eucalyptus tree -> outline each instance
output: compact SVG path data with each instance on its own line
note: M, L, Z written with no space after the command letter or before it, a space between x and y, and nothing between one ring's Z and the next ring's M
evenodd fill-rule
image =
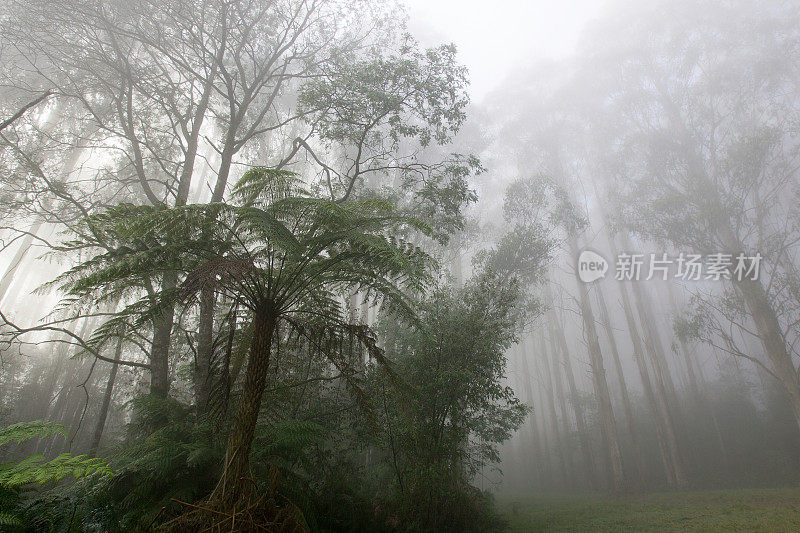
M103 162L91 192L104 191L103 198L159 206L183 206L194 201L225 201L231 169L264 159L277 168L304 169L312 160L332 198L342 202L357 194L367 176L385 197L393 186L403 186L412 195L396 194L417 215L444 221L436 236L441 239L460 222L460 208L474 199L464 179L480 165L469 156L418 153L423 146L445 144L464 121L466 70L456 63L454 48L447 46L424 51L405 33L403 13L392 3L364 0L354 2L307 0L206 2L187 0L33 2L18 0L7 5L1 32L19 67L8 74L8 85L30 90L35 86L51 86L55 100L68 104L68 113L91 144L94 161ZM175 306L168 299L181 280L179 271L163 271L140 287L152 298L163 301L148 327L152 337L149 355L152 393L164 397L169 391L169 349L175 327ZM197 330L197 367L195 382L198 410L206 409L205 387L211 367L216 296L208 291L200 300ZM80 200L84 215L94 212L98 205ZM35 173L38 183L48 177L47 171Z
M800 37L797 29L800 12L795 4L780 2L711 2L699 7L694 3L681 1L629 7L621 19L634 32L616 32L618 21L609 20L594 31L619 36L589 50L584 72L598 83L597 99L587 98L598 109L597 133L619 201L617 207L630 230L679 252L704 254L730 254L732 260L720 278L716 305L732 305L745 311L723 327L735 334L726 336L734 345L729 353L751 357L776 376L800 426L800 378L797 371L795 297L798 232L797 194L800 145L795 134L800 114L795 97L799 79L796 58L787 51L796 50ZM752 335L762 343L765 359L755 356L735 339ZM739 253L747 258L761 255L758 280L753 274L754 260L744 261L750 275L735 270Z

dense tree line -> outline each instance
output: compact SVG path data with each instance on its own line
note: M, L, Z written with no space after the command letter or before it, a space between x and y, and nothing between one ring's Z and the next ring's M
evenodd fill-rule
M485 531L503 528L488 488L528 491L611 491L791 483L800 479L800 378L798 374L798 104L800 12L791 2L619 2L587 29L575 57L521 68L479 106L468 102L468 74L451 44L423 49L408 32L401 7L382 1L263 0L11 1L0 7L0 259L0 524L19 529L86 530ZM714 278L649 275L646 261L639 280L615 279L617 258L638 253L654 257L759 256L759 277L738 277L731 263ZM581 281L576 260L586 248L610 260L605 280Z

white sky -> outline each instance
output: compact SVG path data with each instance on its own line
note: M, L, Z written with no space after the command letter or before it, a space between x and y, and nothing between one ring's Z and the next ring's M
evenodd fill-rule
M460 61L469 67L472 85L470 91L474 102L479 101L495 86L501 83L515 65L525 64L543 58L561 58L571 54L585 24L597 15L604 0L404 0L410 16L410 26L421 43L429 46L441 42L453 42L457 45Z

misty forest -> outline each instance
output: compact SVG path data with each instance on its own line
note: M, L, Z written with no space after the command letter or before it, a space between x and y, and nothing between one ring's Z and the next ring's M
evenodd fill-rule
M800 523L800 4L790 0L614 0L602 3L580 27L573 49L557 58L517 52L508 71L474 90L470 57L407 6L390 0L4 0L0 5L0 531L488 532L493 531L798 531ZM510 7L502 16L534 36L549 21L527 22ZM486 46L490 64L513 52ZM478 8L454 2L452 15ZM471 32L469 44L496 36Z

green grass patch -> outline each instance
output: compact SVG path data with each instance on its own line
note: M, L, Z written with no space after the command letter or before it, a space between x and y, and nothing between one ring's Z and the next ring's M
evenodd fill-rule
M630 495L617 498L597 495L562 496L510 495L498 496L497 501L513 532L562 531L638 531L700 531L705 532L724 531L800 532L800 489L755 489L750 490L694 491Z

